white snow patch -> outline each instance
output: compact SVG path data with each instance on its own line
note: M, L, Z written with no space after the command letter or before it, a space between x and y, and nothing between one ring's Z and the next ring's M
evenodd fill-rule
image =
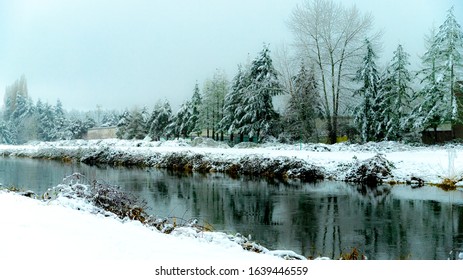
M138 222L128 221L123 222L113 217L107 217L100 214L95 215L85 211L79 211L64 206L57 200L48 203L0 190L0 223L2 227L0 234L0 262L7 261L13 263L17 262L26 264L44 259L51 263L65 259L70 262L91 261L131 261L138 260L143 261L196 260L241 260L258 261L275 260L272 256L245 251L237 244L231 241L222 233L191 233L192 229L177 229L173 235L163 234Z

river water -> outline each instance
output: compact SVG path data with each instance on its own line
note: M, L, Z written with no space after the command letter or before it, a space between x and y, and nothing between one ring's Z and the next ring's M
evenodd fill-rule
M98 179L116 185L141 197L147 202L151 213L161 217L177 217L179 222L196 218L203 224L208 223L216 230L232 234L240 233L270 249L289 249L305 256L325 256L338 259L342 252L349 252L354 248L367 255L369 259L448 259L450 250L463 250L463 191L445 192L433 187L414 189L408 186L384 187L374 192L360 187L339 182L325 182L314 184L272 182L249 178L234 179L222 174L176 174L165 170L101 167L88 166L83 164L71 164L42 160L2 158L0 162L0 182L5 186L16 186L22 189L29 189L41 194L49 188L57 185L67 176L75 172L83 174L90 180Z

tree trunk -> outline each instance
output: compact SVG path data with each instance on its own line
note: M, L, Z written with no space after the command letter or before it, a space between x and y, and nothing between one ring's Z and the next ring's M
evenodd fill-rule
M328 144L332 144L336 143L336 132L334 131L333 124L331 116L328 120L327 118L327 123L328 139Z

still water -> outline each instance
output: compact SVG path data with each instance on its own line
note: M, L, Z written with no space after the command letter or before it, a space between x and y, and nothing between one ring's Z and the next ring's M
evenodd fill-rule
M30 189L39 194L60 183L63 178L75 172L83 174L90 180L103 180L136 194L147 202L152 214L161 217L178 217L185 220L196 218L203 223L209 223L216 230L234 234L238 232L271 249L289 249L306 256L326 256L337 259L342 252L349 252L354 247L372 259L448 259L451 249L463 249L463 191L444 192L435 188L412 189L404 186L390 188L386 187L379 192L373 192L340 182L327 182L312 184L272 182L247 178L234 179L222 174L194 175L182 175L155 169L137 169L87 166L83 164L65 164L52 161L6 158L1 158L0 163L0 182L5 186L16 186L22 189Z

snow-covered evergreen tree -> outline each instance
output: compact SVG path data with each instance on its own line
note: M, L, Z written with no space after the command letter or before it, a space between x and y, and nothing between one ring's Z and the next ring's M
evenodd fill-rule
M68 121L66 118L65 113L60 100L58 99L55 106L53 108L53 122L54 126L51 132L51 139L56 140L67 140L72 139L72 135L73 134L68 131L67 132Z
M117 126L116 136L120 139L128 139L127 131L127 127L129 123L130 118L130 114L128 110L126 109L125 109L120 116L118 121Z
M408 68L409 64L409 55L400 44L394 52L394 55L381 80L379 94L376 101L378 105L378 110L376 116L376 140L401 140L407 127L406 124L410 110L411 98L413 91L411 87L412 78Z
M10 120L16 122L20 122L20 121L28 116L32 115L32 114L34 110L32 101L29 96L18 94L16 97L16 102L15 107L10 116Z
M145 123L142 111L137 109L135 109L130 113L126 129L126 139L143 139L146 135L146 123Z
M456 84L458 80L463 78L463 32L460 25L456 20L454 13L454 8L452 7L448 12L447 17L443 24L439 28L435 37L434 46L437 50L437 61L439 65L439 71L446 90L450 96L451 116L452 123L463 121L458 119L458 101L455 95Z
M94 128L97 124L96 120L89 114L86 114L85 118L84 119L83 123L85 130L87 130L91 128Z
M236 113L243 116L239 121L238 132L247 134L251 137L257 137L258 141L268 132L272 123L278 116L273 107L272 97L281 93L282 89L278 78L278 74L273 66L272 60L270 56L270 51L266 45L260 53L257 58L252 61L249 73L249 83L244 92L241 106L238 106Z
M189 126L190 125L189 120L192 114L192 110L191 101L185 101L181 106L177 112L173 117L170 122L167 128L167 134L178 138L181 137L187 138L192 131L193 131L193 127Z
M4 99L4 116L5 125L9 134L10 141L18 144L26 142L32 138L36 137L36 123L34 117L34 107L31 99L28 95L27 83L24 74L20 79L16 80L13 84L6 87Z
M201 96L198 83L195 84L195 85L193 94L191 100L191 107L192 105L190 119L187 121L189 122L188 127L192 127L192 131L198 135L200 135L202 131L202 126L200 120L200 111L202 104L202 96Z
M102 114L101 127L106 127L117 126L117 124L119 120L119 114L115 111L103 111Z
M367 39L365 42L366 50L366 54L363 59L363 63L361 67L357 72L355 80L361 83L361 88L355 91L354 95L360 96L361 100L355 109L354 114L355 118L354 120L361 134L361 142L375 141L375 132L377 121L376 116L376 112L378 112L378 106L376 102L378 95L379 80L380 79L375 60L376 60L377 56L373 49L371 42Z
M63 135L64 139L78 139L82 138L84 134L88 131L89 127L86 127L84 122L82 120L72 116L68 119L68 124L66 127L66 131Z
M166 129L172 116L172 112L170 104L166 99L163 103L158 102L155 106L151 115L149 123L150 124L149 135L153 140L159 140L163 137L166 137Z
M54 140L53 139L53 133L55 125L54 124L54 111L52 106L51 106L47 103L43 103L39 100L37 103L37 108L38 128L38 132L39 140L48 141Z
M309 72L306 68L304 64L301 64L299 71L293 79L292 83L294 87L293 93L291 94L285 111L284 126L285 132L289 134L290 139L294 140L298 140L306 142L310 140L315 129L315 121L320 112L319 94L313 71Z
M6 122L0 120L0 143L3 144L16 144L15 137L13 133L11 132L10 127Z
M249 67L244 67L241 65L238 66L238 71L233 80L232 85L230 91L226 95L224 101L223 117L219 123L219 130L222 132L227 132L234 137L234 132L238 130L241 126L240 122L244 115L244 111L241 109L245 92L250 83L249 80Z
M151 116L149 112L147 107L145 105L141 110L142 119L143 123L143 132L145 136L149 133L149 129L150 127L149 123L150 117Z
M4 100L4 120L9 121L13 114L15 114L14 118L18 119L23 113L24 115L24 110L26 107L25 103L29 102L30 100L28 93L27 81L24 75L23 75L12 84L6 87L5 91ZM23 104L17 104L21 102Z
M455 93L457 83L463 76L463 33L461 27L454 16L453 7L448 11L446 19L436 32L427 41L427 50L422 57L422 62L423 68L418 73L421 80L422 88L417 94L415 99L420 100L419 104L415 107L411 116L415 128L422 130L429 128L433 128L436 136L437 127L444 123L454 124L463 121L459 118L461 105Z
M19 144L24 143L28 141L37 137L37 123L34 112L35 108L30 97L19 93L16 97L16 103L14 111L11 114L8 122L7 122L10 127L10 132L12 132L15 138L15 142Z

